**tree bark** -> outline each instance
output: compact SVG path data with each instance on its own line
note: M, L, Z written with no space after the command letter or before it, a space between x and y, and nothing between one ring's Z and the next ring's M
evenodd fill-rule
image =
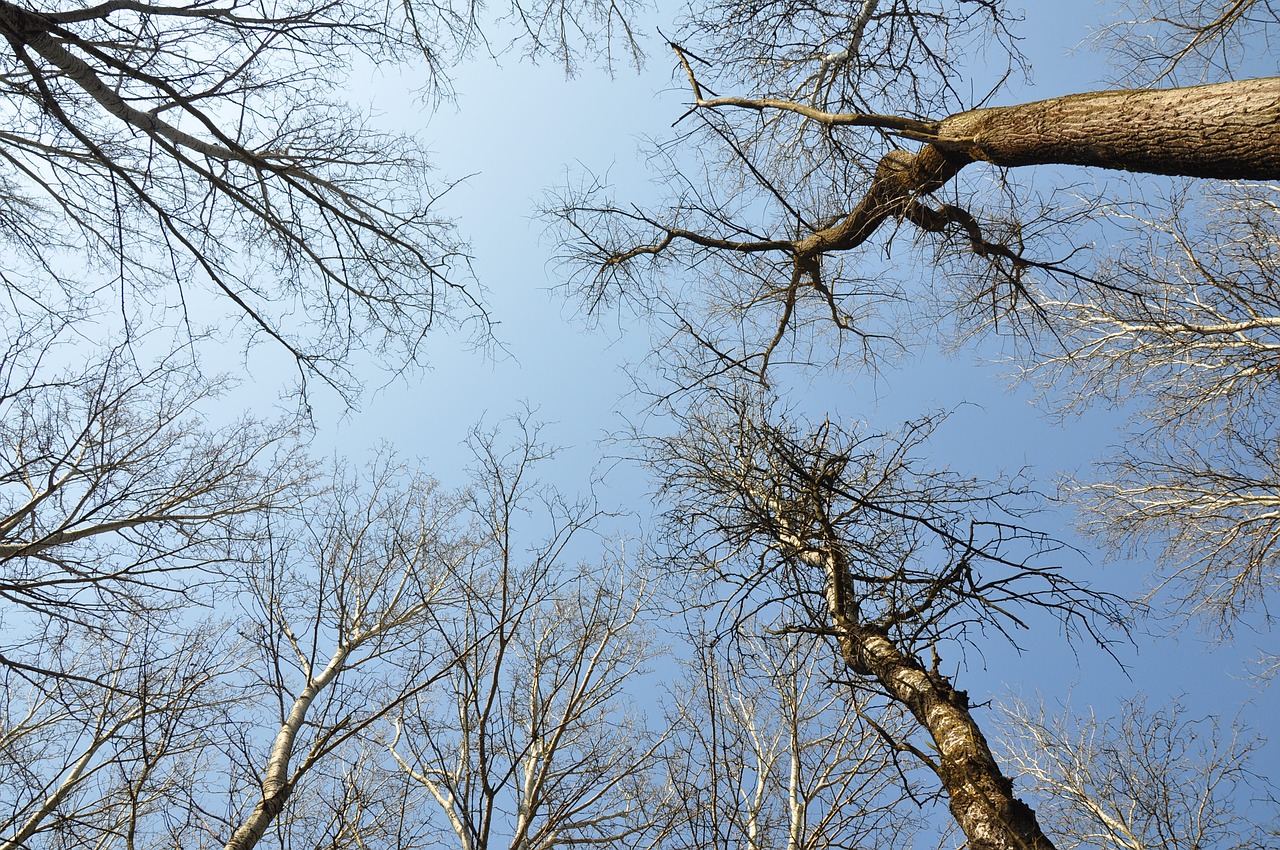
M1274 77L1183 88L1089 92L1011 106L979 109L953 115L937 123L933 145L1004 167L1050 164L1077 165L1135 172L1204 178L1280 180L1280 78Z
M847 667L857 673L875 678L891 697L906 707L931 736L937 748L936 772L947 794L949 809L968 840L970 850L1054 850L1054 846L1041 830L1033 809L1014 795L1012 783L1001 771L980 728L969 711L967 693L954 688L945 676L934 670L926 670L916 658L901 651L883 632L843 617L836 617L841 651Z
M906 707L935 743L938 761L929 760L945 791L952 816L966 836L970 850L1056 850L1054 845L1041 829L1033 809L1014 795L1012 781L1004 775L970 710L966 691L957 690L938 670L927 670L918 659L899 648L882 628L861 620L847 561L839 546L829 541L811 541L780 514L776 514L777 538L783 549L825 575L827 606L843 661L854 674L875 679L891 698ZM766 496L766 504L775 504Z
M664 241L610 258L613 263L641 253L656 253L677 237L710 247L746 252L789 251L800 273L811 274L821 254L851 249L865 243L887 219L905 218L930 231L954 225L966 230L982 252L1006 253L984 242L972 217L953 204L941 213L925 209L921 200L940 190L970 163L985 162L1007 168L1035 165L1069 165L1198 178L1280 180L1280 76L1182 88L1091 92L1009 106L974 109L933 121L890 115L827 112L793 101L731 97L705 98L683 52L675 47L689 77L697 108L792 112L831 127L871 127L925 143L919 151L893 150L881 158L869 187L837 222L797 240L729 241L669 228Z
M348 657L360 641L356 640L340 645L322 671L316 677L311 677L296 699L275 738L262 782L262 796L249 815L234 832L224 846L224 850L252 850L275 821L292 794L298 778L310 765L300 768L290 777L290 765L294 754L297 737L306 722L308 713L316 697L344 671Z
M984 161L998 166L1073 165L1188 177L1267 180L1280 179L1280 77L1167 90L1134 90L1084 93L1013 106L986 108L959 113L938 122L904 130L905 135L929 141L919 152L892 151L881 159L868 190L848 215L836 223L792 244L798 263L811 263L813 257L862 245L888 219L901 216L934 231L951 222L969 231L976 245L983 242L974 222L958 207L951 206L940 222L919 200L938 191L970 163ZM831 116L831 123L876 126L881 116Z

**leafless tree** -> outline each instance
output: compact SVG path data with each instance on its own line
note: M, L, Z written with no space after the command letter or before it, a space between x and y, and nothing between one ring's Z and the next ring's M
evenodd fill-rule
M424 334L433 326L488 321L475 289L469 286L466 249L438 204L449 184L432 179L419 141L377 131L362 110L346 102L343 88L354 64L425 60L427 85L447 88L446 69L483 41L481 9L473 3L306 0L281 4L229 0L155 5L134 0L61 4L4 1L0 8L4 49L0 99L5 105L0 150L0 239L13 256L2 276L9 307L22 315L78 317L116 308L129 324L173 323L162 311L179 309L198 335L214 302L249 329L285 347L306 375L319 375L345 392L352 389L351 357L362 350L379 354L395 369L417 360ZM624 2L536 0L505 9L515 27L494 35L517 40L531 55L556 57L570 68L579 52L635 51Z
M1054 314L1058 347L1043 346L1028 359L1027 376L1044 386L1044 403L1060 413L1077 412L1103 400L1133 410L1130 435L1093 478L1071 482L1071 489L1085 501L1087 527L1116 552L1151 546L1161 552L1153 594L1185 614L1201 614L1219 634L1230 634L1233 623L1265 610L1275 583L1274 554L1280 527L1276 513L1277 459L1274 416L1280 303L1276 272L1280 265L1280 209L1275 188L1230 185L1188 197L1185 189L1170 203L1113 211L1112 218L1129 222L1131 238L1104 271L1117 284L1086 299L1047 287L1032 290L1037 303Z
M40 662L50 670L39 678L28 668L4 670L0 723L0 772L4 815L0 819L0 847L151 846L148 825L185 812L194 787L200 785L202 763L231 696L216 683L235 672L241 656L209 626L170 639L135 622L135 631L122 635L123 624L108 639L81 632L46 644Z
M668 843L677 848L713 848L717 850L811 850L830 847L911 846L918 822L902 801L910 792L899 783L910 771L885 744L907 735L900 709L873 706L865 694L851 693L848 683L833 680L831 656L806 635L771 636L746 633L740 641L697 642L676 700L677 724L667 762L680 817Z
M124 349L109 350L97 358L48 337L21 335L0 359L0 594L14 623L4 641L5 664L23 666L14 653L25 633L41 634L41 623L109 634L116 624L179 601L200 604L203 587L243 557L264 512L292 507L306 491L311 466L297 450L297 431L286 423L259 423L245 417L218 428L199 425L200 409L218 395L217 385L191 375L178 364L179 354L141 367ZM56 365L70 354L80 360L76 365Z
M1032 165L1071 165L1158 175L1264 180L1280 179L1277 78L1220 81L1192 88L1103 90L1002 107L960 100L960 43L995 33L995 50L1016 67L1021 60L1006 36L1012 17L1002 4L884 2L808 7L781 0L756 5L710 4L694 11L675 51L694 103L685 118L695 125L654 158L670 157L673 197L666 209L649 211L613 202L601 186L570 193L553 209L565 237L565 258L577 268L582 296L592 308L617 299L661 308L703 349L707 370L744 369L764 377L775 354L807 357L806 344L826 326L838 340L870 341L893 333L882 312L887 306L924 295L876 259L908 233L942 254L941 266L976 280L966 293L972 308L1004 313L1027 297L1026 281L1039 276L1079 285L1093 281L1070 239L1070 219L1000 188L1009 171ZM692 170L679 159L683 139L691 139L707 173ZM669 288L661 283L667 272L680 276ZM727 87L746 95L716 95ZM689 277L703 284L689 293Z
M320 776L343 778L372 744L372 730L445 674L453 663L453 653L438 638L439 626L462 600L458 578L475 545L458 520L461 499L385 458L378 458L365 473L338 472L329 496L308 502L303 517L292 523L270 523L260 569L249 577L245 601L248 608L239 629L253 650L257 698L242 716L258 731L263 718L274 714L279 726L261 741L256 731L245 738L243 755L229 752L227 812L211 824L209 838L225 842L226 850L248 850L271 830L280 842L320 846L340 836L313 833L315 810L333 789ZM332 821L321 823L329 829L361 826Z
M526 440L510 452L497 447L492 433L478 433L472 437L484 485L475 490L468 509L484 545L468 569L467 608L443 637L459 660L439 686L421 694L395 720L390 749L403 771L423 792L416 806L440 834L450 835L460 850L542 850L603 844L622 847L653 847L664 832L663 794L656 768L665 733L647 728L635 703L647 666L659 653L646 620L652 590L624 559L573 565L573 552L600 517L591 502L570 502L534 484L532 467L546 452L535 440ZM551 533L524 546L513 529L519 515L537 509Z
M260 513L253 557L241 556L237 571L206 579L201 593L171 593L163 610L116 611L109 629L30 627L22 650L40 662L8 664L4 733L5 847L110 845L252 848L270 832L277 842L324 846L343 837L395 833L383 807L394 806L386 761L371 730L451 666L449 648L434 637L460 597L458 575L474 544L458 518L459 498L383 459L363 474L340 471L296 512L278 504ZM208 593L221 602L217 611L200 605ZM33 618L19 611L12 624L29 627Z
M1276 799L1265 796L1265 781L1252 772L1251 761L1262 741L1235 724L1228 726L1215 717L1193 718L1178 702L1153 711L1141 699L1124 702L1118 717L1104 720L1091 712L1079 717L1068 709L1052 713L1041 703L1012 700L1001 707L1009 737L1005 758L1030 785L1045 821L1052 825L1061 846L1145 850L1152 848L1221 848L1227 850L1272 846L1278 834Z
M1092 476L1068 482L1069 491L1085 505L1084 525L1114 553L1158 552L1151 599L1182 617L1193 614L1219 636L1229 637L1240 620L1254 626L1269 619L1275 541L1276 437L1272 395L1280 261L1280 206L1275 183L1181 182L1134 200L1119 198L1097 206L1092 214L1107 220L1107 240L1117 246L1094 267L1094 286L1080 288L1042 277L1029 282L1026 302L1051 319L1050 329L1022 352L1025 374L1042 385L1045 405L1059 414L1079 412L1101 401L1133 411L1130 430ZM1132 4L1134 16L1108 29L1104 38L1140 80L1232 79L1249 46L1266 41L1280 24L1274 4L1262 2L1207 3L1153 2Z
M1020 801L991 752L967 697L941 669L937 649L962 651L976 629L1003 632L1025 626L1033 613L1054 615L1067 628L1101 640L1114 631L1121 608L1113 597L1085 588L1047 558L1055 549L1053 542L1027 529L1020 517L1032 493L1009 482L982 482L927 467L916 455L935 422L910 424L901 435L864 435L827 421L814 429L789 420L769 399L737 387L708 395L704 405L686 414L679 435L654 441L652 458L665 482L673 562L692 574L686 597L726 611L729 626L754 616L782 633L809 634L830 644L850 674L907 710L930 744L901 739L896 745L934 772L970 845L979 848L1052 847L1030 808Z
M1046 405L1061 413L1101 402L1130 405L1136 417L1117 454L1069 488L1087 508L1085 524L1111 552L1160 552L1154 588L1181 613L1207 613L1213 629L1267 619L1274 576L1276 461L1272 357L1278 277L1280 77L1246 75L1278 71L1267 45L1280 26L1275 3L1135 0L1102 33L1120 88L1005 106L989 106L996 94L957 62L983 48L1016 72L1015 16L1003 3L883 2L802 5L779 0L761 4L713 3L696 6L672 47L692 98L683 134L661 147L654 161L668 163L673 196L667 208L649 210L613 202L606 187L590 184L566 195L555 209L579 293L592 309L618 301L634 304L670 331L657 356L682 389L738 371L769 381L769 363L878 363L883 352L913 347L912 324L958 315L963 332L1013 332L1022 369L1043 379ZM1101 174L1126 171L1086 194L1057 168L1023 177L1027 165L1083 166ZM961 80L980 93L962 98Z
M1237 79L1237 68L1252 56L1252 46L1274 38L1280 21L1280 11L1272 0L1127 0L1115 23L1110 23L1100 31L1099 41L1112 51L1118 79L1148 86L1168 81L1204 82L1216 78Z

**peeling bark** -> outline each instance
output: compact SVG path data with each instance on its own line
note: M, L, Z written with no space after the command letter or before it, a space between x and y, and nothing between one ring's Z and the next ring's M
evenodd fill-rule
M980 728L970 713L966 692L955 689L944 675L924 668L917 659L901 651L882 631L838 617L841 652L849 669L875 678L892 698L904 705L929 733L938 749L935 770L947 794L949 809L966 836L971 850L1053 850L1054 846L1041 830L1033 810L1014 795L1012 783L1001 771Z
M969 707L967 693L955 688L943 674L925 668L918 659L896 646L885 630L861 620L856 602L847 591L853 584L846 561L838 546L810 543L780 519L779 543L803 562L825 572L828 609L844 663L853 673L876 680L890 697L907 708L936 745L936 761L931 764L947 795L950 812L967 838L970 850L1056 850L1051 840L1042 832L1033 809L1014 795L1012 781L1004 775Z

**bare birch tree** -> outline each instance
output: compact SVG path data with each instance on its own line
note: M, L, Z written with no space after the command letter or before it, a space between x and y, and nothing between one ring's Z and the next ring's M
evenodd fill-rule
M850 695L848 683L833 680L832 657L807 635L765 636L748 633L740 641L698 642L678 692L676 729L666 761L680 816L668 842L672 847L723 850L816 850L829 847L910 846L919 825L904 801L912 792L900 782L919 766L901 765L893 743L908 734L898 707L874 706L866 693Z
M468 510L485 543L468 571L467 608L442 638L459 659L439 686L421 694L395 718L390 748L401 769L422 791L415 807L461 850L548 850L597 845L642 848L658 846L666 815L657 763L665 733L647 727L635 702L649 663L660 654L646 621L652 593L630 563L610 556L602 563L573 563L574 552L601 518L591 502L571 502L535 484L533 467L546 452L527 430L528 439L509 452L498 446L491 432L472 437L484 485L476 490ZM513 531L519 515L537 510L550 532L541 540Z
M1103 720L1091 712L1076 716L1068 707L1053 713L1043 704L1014 699L1001 707L1010 738L1005 750L1008 762L1016 767L1041 805L1041 816L1052 825L1061 846L1142 850L1150 848L1240 850L1273 846L1280 829L1276 799L1266 794L1265 781L1254 773L1251 762L1263 742L1236 724L1226 724L1216 717L1194 718L1178 703L1154 710L1139 699L1124 702L1117 717Z
M701 591L707 605L723 608L727 624L758 616L778 631L811 635L829 644L850 675L907 710L928 744L907 737L895 743L935 774L954 818L973 848L1052 848L1031 808L1022 802L992 753L967 696L940 667L937 650L962 652L974 629L1006 631L1027 626L1027 617L1049 614L1088 637L1101 640L1119 624L1117 599L1077 584L1063 568L1047 560L1054 542L1026 528L1021 519L1032 493L1007 482L981 482L925 466L915 455L935 423L910 424L901 435L873 436L847 431L829 421L812 430L773 409L771 400L738 389L715 394L683 418L684 430L672 439L655 439L652 459L664 477L674 563L693 573L686 599Z
M80 633L47 640L39 659L48 672L38 677L31 668L5 668L0 713L0 807L0 847L10 850L21 848L87 846L153 847L155 825L174 817L179 823L194 813L193 790L204 783L201 771L232 697L218 683L237 673L243 659L212 625L170 639L136 620L134 632L122 635L119 623L108 639Z

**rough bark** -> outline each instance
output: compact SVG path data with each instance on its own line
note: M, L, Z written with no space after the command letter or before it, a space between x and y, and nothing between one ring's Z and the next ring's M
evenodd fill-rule
M934 742L937 754L929 761L945 790L952 816L966 836L970 850L1056 850L1054 845L1041 829L1033 809L1014 795L1012 782L1002 771L970 710L966 692L956 689L940 671L926 669L917 658L898 647L884 629L861 619L857 600L850 595L853 583L847 561L839 546L829 541L813 541L778 514L778 542L806 565L824 571L828 611L845 665L855 674L874 679L892 699L905 706Z
M676 47L694 92L696 108L792 112L826 125L874 128L926 143L918 151L892 150L881 159L868 189L837 222L800 239L788 240L781 249L793 254L798 272L810 273L821 254L854 248L866 242L886 220L904 218L929 231L954 225L970 233L980 251L1002 253L1000 247L984 243L972 218L960 207L948 206L941 211L926 209L920 200L938 191L970 163L986 162L1003 167L1069 165L1198 178L1280 180L1280 77L1169 89L1140 89L1082 93L1016 105L969 110L935 121L865 113L830 113L791 101L729 97L705 98L683 53ZM779 250L778 240L750 242L717 239L670 229L664 242L615 256L612 262L660 250L675 237L706 246L748 252Z
M856 607L840 600L837 588L850 586L845 565L839 554L827 550L807 552L807 560L821 562L828 576L829 607L844 662L852 672L875 679L893 699L904 705L931 737L937 750L934 769L948 797L949 810L968 840L970 850L1054 850L1054 844L1043 834L1033 810L1014 795L1012 781L1002 773L980 728L970 712L966 692L957 689L938 670L927 670L915 657L902 651L883 630L857 620Z
M882 631L848 620L839 624L841 650L847 666L855 672L874 677L890 696L909 709L916 721L928 731L937 748L936 772L946 792L952 816L965 834L971 850L1053 850L1054 846L1041 830L1033 810L1014 795L1012 782L1002 773L981 730L969 711L967 693L954 688L947 678L935 670L926 670L917 659L901 651Z
M1004 167L1036 165L1073 165L1188 177L1267 180L1280 179L1280 77L1167 90L1136 90L1084 93L1013 106L988 108L959 113L932 124L903 127L901 133L929 142L916 153L894 150L881 159L870 187L851 212L835 224L794 243L794 254L800 260L861 245L889 218L903 217L930 231L952 223L968 231L978 245L982 242L973 222L957 207L947 207L940 222L935 211L924 209L919 199L937 192L968 164L981 161ZM879 116L836 116L831 118L863 119L833 122L875 126Z
M1107 91L1076 94L1013 106L979 109L951 116L938 122L933 144L1005 167L1045 164L1069 164L1144 173L1210 178L1264 180L1280 179L1280 77L1172 89Z

